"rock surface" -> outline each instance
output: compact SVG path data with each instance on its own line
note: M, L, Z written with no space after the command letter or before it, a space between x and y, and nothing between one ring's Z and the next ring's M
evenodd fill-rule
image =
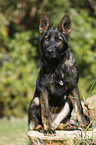
M85 103L87 104L89 109L96 109L96 95L94 95L91 97L86 99Z
M87 98L87 101L86 99L85 103L88 107L89 111L89 115L90 115L92 119L96 121L96 95L91 96L93 97Z
M57 145L73 145L78 143L78 144L79 145L80 142L81 144L86 138L87 140L87 144L88 142L90 143L94 143L95 145L96 141L96 128L92 131L80 131L74 130L76 131L56 131L56 136L44 136L44 134L37 131L29 131L28 134L29 138L31 139L32 145L55 145L59 144ZM83 138L83 140L81 139ZM82 135L82 138L81 137Z

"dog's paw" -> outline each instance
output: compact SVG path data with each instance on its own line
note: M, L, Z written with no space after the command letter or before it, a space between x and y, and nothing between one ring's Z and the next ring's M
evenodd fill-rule
M36 130L42 133L44 132L44 130L42 126L38 124L35 128L34 130Z
M54 129L47 129L49 130L44 130L44 135L47 136L53 135L54 137L56 134L56 133Z
M75 125L71 124L66 124L60 123L60 124L57 129L60 130L77 130L79 128Z

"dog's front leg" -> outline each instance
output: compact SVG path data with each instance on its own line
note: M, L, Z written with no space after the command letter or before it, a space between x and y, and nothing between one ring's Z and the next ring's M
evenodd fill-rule
M49 107L49 103L47 90L43 89L42 89L40 97L41 110L42 124L43 122L44 132L45 135L54 134L55 132L51 127L51 119Z
M73 106L74 107L77 118L81 126L87 126L89 122L88 121L87 119L86 121L85 115L84 115L82 106L80 100L78 88L76 88L72 91L72 95L69 95L70 98L72 102Z

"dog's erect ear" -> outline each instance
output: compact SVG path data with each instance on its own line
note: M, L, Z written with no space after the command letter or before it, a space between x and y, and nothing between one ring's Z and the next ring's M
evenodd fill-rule
M51 23L49 18L46 13L47 12L43 12L40 19L39 31L42 36L45 30L46 31L50 26L51 28Z
M71 22L70 18L68 14L66 14L61 21L59 25L59 30L63 32L64 33L66 37L68 37L71 31Z

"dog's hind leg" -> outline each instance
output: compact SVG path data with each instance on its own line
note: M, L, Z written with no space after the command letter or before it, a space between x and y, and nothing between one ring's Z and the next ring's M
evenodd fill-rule
M38 97L34 97L31 101L29 106L28 115L28 122L29 130L32 130L37 129L35 130L41 131L42 130L42 126L41 115L39 114L41 114L39 102L39 98Z
M88 125L90 122L90 120L88 118L86 119L85 115L84 115L82 106L80 100L78 89L79 88L75 88L72 92L71 96L70 94L69 97L72 103L75 110L76 115L78 120L80 124L80 126L84 126L83 127Z

